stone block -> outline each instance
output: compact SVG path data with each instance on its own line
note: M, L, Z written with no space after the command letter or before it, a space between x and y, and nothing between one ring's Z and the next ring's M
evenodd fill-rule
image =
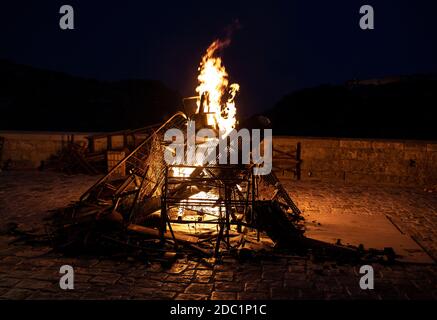
M400 180L399 176L393 175L375 175L376 181L377 183L386 184L395 185L399 184Z
M211 300L236 300L237 296L238 295L234 292L220 292L214 291L211 296Z
M395 161L388 163L386 163L385 169L385 173L389 175L394 175L399 176L408 174L408 169L409 161L402 160L400 161Z
M404 144L404 150L409 151L426 151L427 147L426 143L421 142L407 141Z
M301 180L308 181L320 181L322 178L322 171L318 171L309 169L301 172Z
M12 300L23 300L29 297L33 292L34 291L24 289L14 288L8 291L4 294L2 296L3 299Z
M226 292L239 292L243 291L243 284L238 282L216 282L214 286L215 286L215 291Z
M422 161L426 159L426 152L416 149L406 149L403 154L403 159L406 160L411 160Z
M340 169L343 171L347 172L366 173L372 171L370 167L371 165L370 163L366 161L354 160L341 160L340 163Z
M428 143L426 149L429 152L437 152L437 143Z
M328 171L324 171L321 173L321 177L325 180L332 181L341 181L345 180L345 172L343 171L336 171L330 170Z
M405 186L415 186L423 183L422 179L418 176L410 175L406 176L400 176L399 179L399 184Z
M274 136L273 139L273 145L274 147L279 146L283 146L298 145L296 144L302 140L299 138L290 137L282 136Z
M211 293L213 288L213 284L193 283L186 288L185 293L190 294L209 294Z
M358 149L368 149L372 148L372 141L364 140L340 140L339 146L341 147L339 148Z
M302 148L338 148L340 144L340 140L336 139L324 139L310 138L306 138L301 141Z
M295 179L296 177L295 178L295 173L291 170L284 170L283 169L282 178L287 179Z
M372 147L375 149L390 149L403 150L404 148L404 143L400 142L382 141L373 141L372 143Z
M330 170L333 168L334 164L333 162L329 160L325 160L313 159L310 163L310 165L303 168L314 171L325 171Z
M303 148L302 149L301 157L304 161L304 159L332 159L334 158L336 154L335 149L331 148L321 147L305 147Z
M375 175L359 173L350 172L346 172L345 175L345 181L348 182L357 183L372 184L376 182L377 180L376 176Z
M357 150L356 151L356 158L354 159L360 160L369 161L374 159L377 158L377 154L375 153L373 149L359 149Z
M339 149L340 152L336 153L339 155L337 155L339 159L357 159L358 155L358 150L353 149L349 149L343 148L345 149Z

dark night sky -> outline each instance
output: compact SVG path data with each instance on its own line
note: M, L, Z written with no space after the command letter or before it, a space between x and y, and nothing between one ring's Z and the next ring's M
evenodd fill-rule
M223 52L224 62L232 80L241 84L240 106L247 112L253 113L270 107L285 94L297 89L327 83L340 83L353 78L366 78L390 75L437 72L437 6L435 0L385 0L381 1L351 0L315 1L311 0L267 1L158 1L153 3L148 1L25 1L3 1L0 5L0 58L6 58L21 63L87 77L111 80L131 78L159 79L185 96L194 94L198 62L205 49L214 39L223 35L225 27L237 18L242 26L232 37L232 44ZM75 31L62 31L59 27L59 9L62 4L71 4L75 10ZM359 28L359 7L365 4L373 5L375 12L375 30L364 31Z

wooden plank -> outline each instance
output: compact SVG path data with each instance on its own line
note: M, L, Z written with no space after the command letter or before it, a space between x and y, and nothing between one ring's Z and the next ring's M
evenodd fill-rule
M159 230L153 228L141 226L136 224L131 224L127 227L128 231L129 231L146 235L153 237L159 238L160 236ZM180 232L174 231L174 233L176 240L184 243L193 244L197 243L199 239L196 237L187 235ZM170 233L165 233L164 236L165 239L171 240L173 239Z

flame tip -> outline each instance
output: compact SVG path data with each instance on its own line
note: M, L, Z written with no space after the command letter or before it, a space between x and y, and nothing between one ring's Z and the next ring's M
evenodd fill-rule
M230 39L228 38L223 40L217 39L210 44L201 60L198 70L199 72L198 78L199 84L195 90L199 95L197 103L199 113L200 107L204 108L203 112L208 112L208 124L220 130L224 130L226 134L235 128L236 120L236 109L234 99L240 88L239 84L233 83L229 85L228 74L222 63L222 58L214 55L218 49L224 48L230 44ZM204 94L208 96L203 106L200 105L201 99ZM225 91L229 95L226 102L222 102Z

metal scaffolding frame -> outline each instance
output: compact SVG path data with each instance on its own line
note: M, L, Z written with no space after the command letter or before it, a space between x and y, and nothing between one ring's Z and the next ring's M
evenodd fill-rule
M215 250L215 256L219 254L220 246L223 241L230 248L229 233L231 226L235 226L239 229L244 226L251 227L251 216L256 197L257 187L257 181L253 171L253 166L212 165L200 166L168 165L162 189L161 198L161 234L164 235L167 225L172 233L172 224L188 224L192 223L213 224L218 225L219 231L216 239ZM173 207L182 208L199 208L199 211L206 207L210 208L213 207L218 208L219 214L216 219L205 221L196 221L180 219L172 219L169 215L169 209ZM217 199L203 198L190 198L185 195L179 196L173 191L183 184L185 189L196 187L202 189L207 189L217 195ZM182 168L187 169L194 168L201 169L200 174L192 176L173 176L171 173L173 168Z

